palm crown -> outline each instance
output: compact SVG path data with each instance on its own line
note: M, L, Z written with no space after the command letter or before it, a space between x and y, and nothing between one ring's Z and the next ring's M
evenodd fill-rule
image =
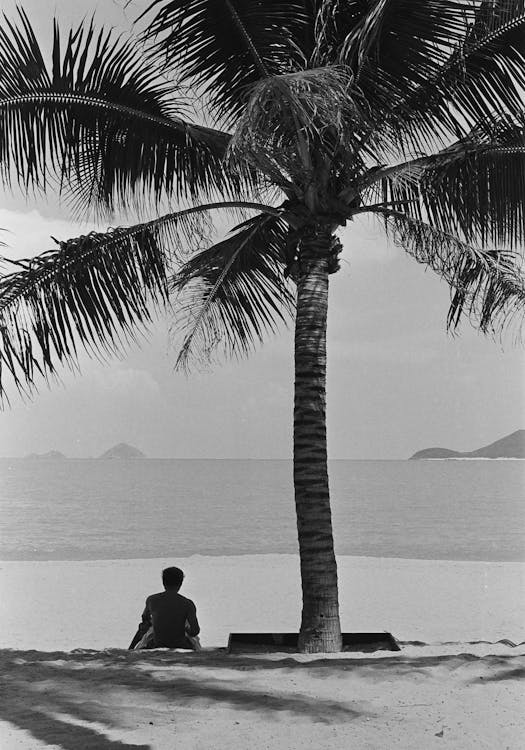
M307 466L325 467L324 400L324 336L328 273L336 271L341 246L334 232L359 213L373 213L396 243L447 280L452 292L447 324L455 328L465 313L485 332L500 329L524 309L525 291L518 248L524 237L525 154L524 67L525 0L241 0L155 0L140 20L146 26L139 43L119 40L88 25L70 33L64 43L55 24L51 64L47 67L28 20L22 12L17 26L6 20L0 34L0 174L7 185L16 180L26 189L59 188L75 211L109 213L116 208L177 206L162 217L128 227L68 240L0 278L0 363L21 390L32 389L36 370L47 377L59 363L75 361L78 343L99 351L113 350L149 319L151 306L175 299L175 314L184 336L177 363L216 352L243 353L296 309L296 495L300 541L303 524L325 529L323 540L331 539L327 485L322 471L311 481L326 488L305 505ZM223 241L211 241L205 216L219 207L249 211ZM204 115L192 121L188 104L196 101ZM300 508L328 508L322 519ZM308 571L303 567L303 593L309 597ZM316 423L314 431L301 437L302 426ZM314 461L311 445L320 447Z
M1 279L3 363L19 383L32 384L34 371L53 372L56 360L75 356L75 338L90 346L116 346L119 326L128 330L148 317L148 304L165 298L170 289L192 291L180 306L190 314L180 319L188 332L180 362L201 342L208 353L220 341L231 351L244 351L289 310L293 298L286 278L297 264L300 231L321 217L334 227L367 210L383 220L387 231L409 253L441 274L453 289L449 323L455 326L466 309L485 331L504 322L524 299L518 258L511 252L523 239L524 137L523 0L382 2L184 1L154 2L146 13L149 65L143 64L141 47L89 27L76 29L63 42L56 24L51 66L47 67L28 20L22 12L18 28L6 19L0 35L0 59L5 73L0 84L0 156L3 180L17 179L25 188L58 186L77 212L90 208L101 213L143 202L143 194L198 205L199 199L242 202L272 195L275 210L266 207L222 242L199 252L170 279L170 272L196 228L195 214L173 215L143 225L68 241ZM190 83L220 128L210 128L190 122L184 85ZM177 74L177 85L159 78L166 60ZM65 292L73 286L82 290L82 300ZM63 325L44 325L54 314ZM123 281L115 289L115 274Z

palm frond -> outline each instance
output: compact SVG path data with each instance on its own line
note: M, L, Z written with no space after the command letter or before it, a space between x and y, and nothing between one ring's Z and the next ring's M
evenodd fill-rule
M410 0L333 0L322 4L318 17L317 49L314 56L316 65L345 64L354 72L354 88L360 91L374 117L374 126L369 132L370 147L389 156L396 148L406 152L426 150L440 138L442 144L467 133L475 121L490 113L515 115L522 110L525 81L524 52L525 28L525 0L431 0L415 3Z
M392 98L420 83L442 66L447 59L447 50L463 39L465 32L464 14L469 11L471 4L468 0L428 0L423 3L414 3L409 0L334 0L322 4L318 20L317 46L314 55L318 65L345 64L352 68L356 81L372 110L382 116L391 106Z
M291 286L284 276L287 225L279 216L258 215L237 226L229 237L190 259L172 279L171 290L176 294L175 307L177 318L174 331L184 337L177 360L177 367L187 369L195 362L210 361L220 349L225 356L245 356L269 333L274 332L279 322L284 321L294 308L294 298Z
M229 142L229 134L192 124L181 117L186 111L186 104L177 87L160 80L160 62L144 64L143 52L137 44L115 37L111 31L97 33L92 23L72 31L63 43L56 21L50 67L46 62L27 16L21 9L19 27L6 19L0 33L0 176L7 185L15 178L25 190L30 187L43 188L55 177L66 191L70 191L77 206L84 209L92 202L103 211L111 211L116 207L125 208L129 199L151 194L157 200L165 195L177 197L231 193L236 182L228 178L223 167L223 158Z
M394 166L375 170L363 177L360 183L369 202L380 199L385 203L406 203L406 214L418 219L427 219L433 226L446 232L454 232L471 242L489 243L517 247L525 240L525 208L523 202L525 191L525 129L522 122L514 122L504 117L488 126L487 121L481 124L466 138L437 153Z
M519 333L525 312L525 278L522 256L510 251L484 248L460 241L454 235L438 230L424 222L408 217L400 212L381 209L377 212L383 216L387 231L397 244L418 262L428 266L447 282L451 290L451 302L447 318L447 328L456 329L465 316L484 333L495 334L504 330L519 318L518 329Z
M216 115L230 123L234 122L247 102L253 85L263 78L280 74L304 65L304 60L309 50L313 28L311 3L298 0L223 0L155 0L142 15L148 17L153 10L157 14L149 21L145 36L148 41L155 41L158 49L166 53L166 61L187 80L202 86Z
M7 396L2 371L10 377L20 391L30 393L35 387L35 375L47 377L56 373L59 364L76 365L78 347L82 346L92 354L105 357L119 351L150 323L153 309L165 307L169 297L168 272L194 253L209 245L213 227L207 220L208 212L213 209L239 206L238 202L212 204L184 210L152 221L126 228L117 228L104 233L93 233L59 243L59 247L27 260L9 261L17 270L0 276L0 401ZM240 204L244 209L278 211L258 204Z
M525 236L525 208L523 202L525 186L525 147L505 148L484 151L454 162L442 168L436 168L426 173L421 184L421 192L426 214L431 218L433 225L446 229L454 229L468 240L480 242L484 245L491 243L516 247L521 245Z
M525 0L483 0L473 5L465 13L466 26L464 38L456 41L447 60L433 73L413 87L395 106L392 114L394 119L398 116L431 129L442 128L445 132L454 133L472 126L489 113L496 117L506 113L515 117L523 112L523 94L525 83Z
M58 250L51 250L31 260L16 262L19 271L0 277L0 399L7 397L2 369L6 369L21 392L30 393L35 386L35 373L47 377L55 373L57 364L75 364L77 357L77 343L81 344L90 351L106 355L110 350L120 351L124 341L134 337L133 327L142 327L151 320L149 309L151 304L158 304L167 299L165 257L151 231L146 228L131 236L124 230L114 230L108 235L94 233L62 243Z

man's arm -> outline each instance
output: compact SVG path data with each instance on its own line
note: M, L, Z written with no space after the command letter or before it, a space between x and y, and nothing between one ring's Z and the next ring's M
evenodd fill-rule
M139 628L143 634L148 630L152 623L151 615L151 611L149 605L149 596L146 601L144 610L142 614L141 622Z
M139 623L138 628L128 648L129 650L133 650L137 643L141 640L142 636L146 633L149 628L151 624L151 615L148 604L148 600L146 600L146 605L144 610L142 614L141 622Z
M187 615L187 625L186 629L189 635L193 637L196 636L200 633L200 627L197 619L196 610L194 603L190 599L189 601Z

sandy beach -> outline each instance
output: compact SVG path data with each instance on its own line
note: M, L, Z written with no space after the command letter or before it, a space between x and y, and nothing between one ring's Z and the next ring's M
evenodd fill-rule
M224 649L230 631L295 631L301 614L298 559L291 555L253 555L234 557L193 557L184 559L54 562L5 562L0 564L0 588L2 593L1 666L4 699L0 711L1 749L38 750L42 748L135 748L161 750L178 746L198 750L210 748L357 748L521 748L525 729L525 692L520 681L525 675L525 564L339 557L342 626L345 631L390 631L400 643L402 651L311 656L274 653L262 655L227 654ZM187 572L183 592L197 603L205 651L196 654L158 650L145 653L125 650L135 629L146 595L159 590L160 570L167 564L178 564Z
M4 562L0 563L0 586L2 593L2 626L0 634L0 648L52 650L126 648L136 628L147 596L162 589L160 574L164 566L178 564L187 574L181 591L196 602L202 629L201 640L205 647L225 647L231 631L292 631L297 629L301 612L299 562L295 555L241 555L243 556L88 561ZM525 639L525 563L500 563L388 559L342 556L338 560L342 629L349 631L388 631L402 641L420 640L429 643L448 641L498 640L505 638L517 643Z

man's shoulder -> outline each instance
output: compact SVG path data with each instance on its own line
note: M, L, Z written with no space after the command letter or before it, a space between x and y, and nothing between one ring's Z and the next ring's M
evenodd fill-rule
M150 595L147 597L146 602L152 602L157 600L163 598L165 592L159 592Z
M177 597L178 601L182 604L186 606L195 606L193 601L179 593L178 592Z
M153 603L157 601L168 600L172 600L174 599L180 603L189 606L195 606L193 601L190 599L177 592L174 597L170 592L166 591L155 593L148 596L146 602Z

